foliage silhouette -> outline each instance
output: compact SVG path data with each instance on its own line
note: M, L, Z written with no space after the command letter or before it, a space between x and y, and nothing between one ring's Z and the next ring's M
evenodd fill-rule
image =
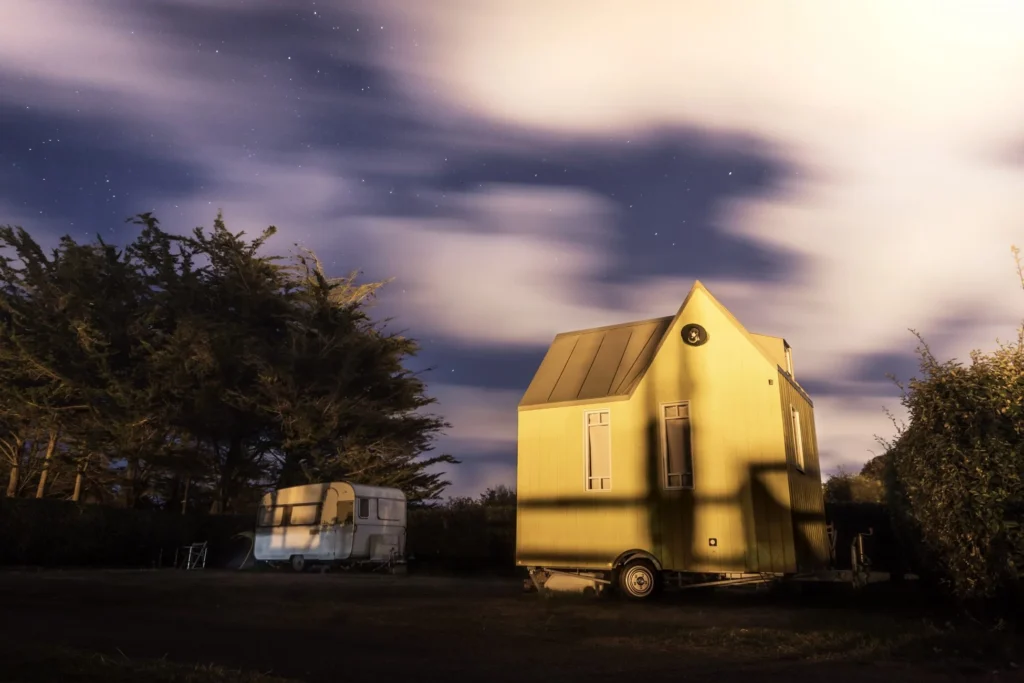
M375 322L366 310L383 282L357 283L357 275L329 278L314 253L301 249L290 257L263 254L274 226L252 239L230 231L219 213L210 232L198 227L185 236L166 233L151 212L128 219L139 231L123 249L101 241L81 245L65 235L49 254L21 227L0 226L0 474L7 474L7 496L33 495L112 503L134 508L159 506L224 512L249 508L269 486L352 478L363 483L398 486L414 501L437 499L448 484L437 465L458 463L449 454L423 458L447 423L427 411L433 403L422 378L406 370L405 361L419 350L414 339L387 331L387 321Z

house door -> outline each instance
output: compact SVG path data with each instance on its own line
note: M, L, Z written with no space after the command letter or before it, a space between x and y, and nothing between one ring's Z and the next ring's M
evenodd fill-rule
M376 520L376 499L360 498L356 501L355 510L355 522L352 539L351 552L352 556L359 559L368 559L370 552L370 538L377 533L379 524Z

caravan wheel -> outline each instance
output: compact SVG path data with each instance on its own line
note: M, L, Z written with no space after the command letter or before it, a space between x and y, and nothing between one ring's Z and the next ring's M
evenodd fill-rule
M291 568L296 572L303 572L308 567L303 555L294 555L290 557Z
M618 575L619 588L626 597L632 600L643 600L651 598L657 593L660 586L660 576L652 563L644 559L635 559L620 568Z

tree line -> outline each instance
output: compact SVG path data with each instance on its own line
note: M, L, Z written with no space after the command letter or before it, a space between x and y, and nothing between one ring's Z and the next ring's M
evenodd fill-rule
M67 235L48 252L22 227L0 225L0 475L6 475L8 496L56 497L118 504L132 508L157 506L217 512L248 510L266 487L352 478L370 484L400 487L413 502L437 499L449 483L435 466L459 462L447 454L430 456L434 438L449 425L432 412L423 379L404 365L419 350L416 341L370 318L367 308L384 282L359 283L356 275L329 278L313 251L298 249L288 257L263 253L274 226L252 239L229 231L219 213L210 232L200 227L183 236L165 232L150 212L129 219L138 233L122 248L101 240L81 244Z

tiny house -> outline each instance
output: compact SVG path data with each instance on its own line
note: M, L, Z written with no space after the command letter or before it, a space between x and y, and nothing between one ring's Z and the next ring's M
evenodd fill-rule
M253 548L254 560L267 563L288 562L295 571L302 571L311 565L340 566L365 563L404 564L406 532L406 496L398 489L362 485L344 482L290 486L264 495L258 510Z
M667 576L693 583L752 580L816 572L828 568L829 552L812 401L795 379L792 350L783 338L750 333L698 280L674 316L559 334L549 348L518 406L517 529L516 564L527 568L538 586L553 576L585 578L597 586L617 586L626 596L639 599L654 595Z

